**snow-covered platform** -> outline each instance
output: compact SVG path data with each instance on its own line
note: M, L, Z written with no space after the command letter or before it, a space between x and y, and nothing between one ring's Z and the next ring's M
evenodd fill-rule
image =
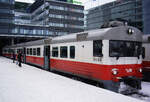
M12 60L4 58L5 57L0 57L0 102L144 102L138 99L126 96L119 94L106 90L90 85L77 81L49 72L41 70L37 68L27 65L23 64L23 68L18 67L15 63L12 63Z

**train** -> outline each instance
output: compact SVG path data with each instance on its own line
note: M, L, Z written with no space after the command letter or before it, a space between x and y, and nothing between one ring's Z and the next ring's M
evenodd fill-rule
M123 26L119 26L100 29L91 30L78 33L69 34L67 35L61 36L45 39L18 44L10 46L5 46L3 49L3 56L11 58L12 52L16 54L20 51L23 53L23 62L29 64L35 65L40 67L45 70L56 71L77 76L83 78L96 81L98 83L102 84L104 88L118 93L120 87L120 83L122 82L138 90L142 89L141 88L141 81L143 76L142 73L142 35L141 31L134 27L125 25Z
M142 42L143 49L143 53L144 51L143 56L144 56L143 59L143 64L142 62L143 70L143 79L146 81L150 81L150 35L143 35L143 44Z

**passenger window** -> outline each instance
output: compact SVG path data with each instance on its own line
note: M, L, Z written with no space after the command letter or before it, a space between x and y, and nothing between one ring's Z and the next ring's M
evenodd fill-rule
M33 55L36 55L36 48L33 48Z
M102 40L97 40L93 41L93 56L96 57L102 57L103 56L102 51Z
M53 47L52 50L52 57L58 57L58 47Z
M28 48L27 51L27 55L29 55L30 50Z
M70 58L74 59L75 57L75 46L70 46Z
M40 56L41 54L40 48L37 48L37 56Z
M30 55L32 55L32 48L30 48Z
M67 46L64 46L60 47L60 57L63 58L67 58L68 56L67 55L68 51L67 50Z
M18 48L17 50L17 54L18 54L20 50Z

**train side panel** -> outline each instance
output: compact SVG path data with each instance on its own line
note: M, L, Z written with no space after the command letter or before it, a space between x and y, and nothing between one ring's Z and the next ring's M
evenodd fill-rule
M42 67L44 66L44 62L43 53L43 46L28 46L30 47L26 47L26 63L32 64L35 65ZM37 49L38 47L40 50L39 54L40 52L40 54L37 55ZM34 50L35 48L36 50Z

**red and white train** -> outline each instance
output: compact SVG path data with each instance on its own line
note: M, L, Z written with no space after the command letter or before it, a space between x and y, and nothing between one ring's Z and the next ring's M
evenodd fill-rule
M143 71L144 79L148 81L150 81L150 35L144 35L143 38L143 42L142 47L143 45L143 53L144 51L143 55L144 53L143 57L144 55L143 60L143 65L142 63L143 67Z
M124 82L137 89L141 89L142 67L142 56L141 52L142 46L142 36L141 32L137 29L133 27L129 26L121 26L117 27L114 27L102 29L93 30L89 31L61 36L53 38L36 41L29 42L15 45L11 46L6 46L3 50L3 56L11 57L11 52L14 51L17 55L17 51L21 50L24 55L24 62L42 67L44 69L53 71L54 70L78 76L96 81L99 83L103 84L104 88L117 92L120 86L120 82Z

